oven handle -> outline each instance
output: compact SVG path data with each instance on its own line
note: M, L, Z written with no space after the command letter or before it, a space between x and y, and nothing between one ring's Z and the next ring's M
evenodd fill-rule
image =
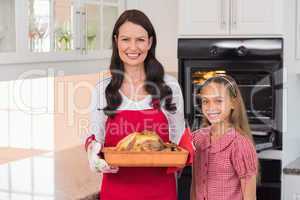
M258 85L238 85L238 87L270 87L272 86L268 84L266 85L262 85L256 84Z
M82 16L83 31L82 40L82 54L87 54L87 7L84 6L83 9L82 14L81 12Z
M81 35L82 35L80 25L81 27L81 10L79 9L80 10L76 10L75 14L76 26L76 42L75 47L76 51L80 51L81 49L82 38Z

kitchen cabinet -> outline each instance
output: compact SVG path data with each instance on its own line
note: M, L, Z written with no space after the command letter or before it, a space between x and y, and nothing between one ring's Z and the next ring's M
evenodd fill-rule
M245 0L212 0L208 1L202 0L179 0L179 16L178 20L179 25L178 29L180 36L192 36L197 35L212 36L219 35L224 36L263 35L282 35L283 0L251 0L253 1Z
M3 52L11 52L15 51L16 47L16 39L15 34L16 36L15 27L15 1L13 0L3 0L1 1L0 12L0 53Z
M291 162L283 168L283 199L286 200L300 200L300 193L299 189L300 181L300 157L297 158L297 159Z
M28 23L28 34L27 38L28 42L28 51L33 52L70 51L75 49L73 44L76 38L75 37L76 30L73 25L78 23L79 21L73 21L73 15L77 14L76 12L76 8L73 1L68 0L64 0L60 1L55 0L52 2L48 0L44 1L40 0L28 0L28 16L26 16Z
M63 52L77 50L83 53L98 51L102 49L111 49L111 37L112 27L119 14L119 1L89 0L91 1L59 0L48 1L42 0L29 0L29 38L30 50L36 52L41 52L58 51Z
M85 60L107 58L111 55L111 35L114 23L119 15L125 8L125 0L24 0L18 1L8 0L4 0L4 7L1 2L0 13L0 64L35 62L64 61Z
M296 59L299 60L300 60L300 0L297 0L296 3L296 12L295 16L296 20L295 19L296 23ZM300 74L300 70L298 70L298 74Z
M284 174L283 176L284 186L283 184L284 190L284 195L283 199L290 200L300 200L300 194L299 190L300 180L300 175L298 174L299 175L288 174Z

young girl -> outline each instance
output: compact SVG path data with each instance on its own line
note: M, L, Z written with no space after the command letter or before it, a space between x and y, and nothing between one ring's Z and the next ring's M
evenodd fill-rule
M257 157L247 118L243 101L239 90L235 81L230 76L218 75L206 80L201 89L200 93L202 105L203 119L202 128L193 132L193 140L196 150L196 155L193 167L193 177L192 196L194 200L256 200L256 194Z

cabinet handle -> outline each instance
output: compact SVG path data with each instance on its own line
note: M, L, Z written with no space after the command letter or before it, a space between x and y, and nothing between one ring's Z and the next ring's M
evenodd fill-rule
M86 7L82 13L83 26L82 29L83 27L82 43L82 54L86 54L87 52L87 14Z
M80 27L81 25L80 21L81 17L81 13L80 11L76 11L75 15L76 17L75 24L76 22L76 31L75 29L76 33L76 45L75 49L79 51L80 49L81 51L81 44L82 36Z
M236 30L237 26L237 0L232 0L232 28L235 28Z
M224 2L226 0L221 0L221 29L225 29L226 27L225 12L225 8L226 10Z

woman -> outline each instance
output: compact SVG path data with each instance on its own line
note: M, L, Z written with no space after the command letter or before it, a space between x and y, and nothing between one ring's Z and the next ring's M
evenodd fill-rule
M92 110L90 135L86 140L86 145L90 166L94 170L103 173L103 180L100 195L100 200L176 200L176 182L174 173L167 173L165 168L149 168L145 167L125 168L112 168L104 160L99 158L98 154L103 146L107 147L116 145L122 138L135 131L140 132L144 130L154 131L166 142L170 141L178 144L183 138L185 128L183 110L183 100L180 87L176 79L165 74L162 64L155 58L156 36L153 26L147 16L140 11L136 10L126 10L118 19L114 27L112 37L113 50L110 67L111 77L101 81L97 85L92 98Z

